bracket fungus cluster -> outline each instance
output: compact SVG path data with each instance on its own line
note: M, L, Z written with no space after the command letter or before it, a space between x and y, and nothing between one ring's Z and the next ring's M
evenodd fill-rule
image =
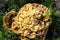
M46 7L44 5L33 3L30 3L26 4L21 8L20 9L17 13L16 17L15 15L14 17L14 11L12 9L10 12L6 13L6 14L4 18L3 25L7 30L11 32L11 31L24 37L26 37L32 39L38 37L42 40L45 40L46 35L50 24L51 23L50 16L50 10ZM26 40L26 38L22 38L24 39L20 39L22 40Z

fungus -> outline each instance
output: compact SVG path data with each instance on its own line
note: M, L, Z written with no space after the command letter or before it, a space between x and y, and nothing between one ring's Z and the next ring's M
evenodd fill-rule
M22 8L19 9L21 10L18 11L16 16L13 15L12 11L8 12L6 16L5 14L4 22L3 23L5 28L9 30L9 26L10 28L13 32L25 37L32 39L37 37L38 35L41 39L42 37L42 40L45 40L46 35L48 30L46 29L48 29L51 22L50 17L50 10L46 7L44 5L33 3L27 3L29 4L25 4ZM26 38L22 39L20 40L26 40ZM14 20L13 22L11 21ZM48 22L48 20L49 20L49 21Z

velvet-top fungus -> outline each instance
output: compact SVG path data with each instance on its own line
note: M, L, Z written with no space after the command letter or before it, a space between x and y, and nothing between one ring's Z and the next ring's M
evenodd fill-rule
M6 29L11 32L11 31L24 37L28 37L26 38L20 39L22 40L27 40L27 38L33 39L34 38L39 37L40 39L41 40L45 40L46 35L50 24L51 23L50 16L50 10L48 8L41 4L31 3L27 3L29 4L26 4L22 7L21 7L17 13L16 17L15 15L14 17L14 11L12 9L10 12L6 13L5 17L4 18L3 24Z

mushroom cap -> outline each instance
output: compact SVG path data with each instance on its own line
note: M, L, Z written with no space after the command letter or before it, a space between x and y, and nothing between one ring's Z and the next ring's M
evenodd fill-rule
M9 13L7 13L7 15L6 14L4 19L4 26L5 26L5 29L7 27L8 30L10 31L10 30L13 31L15 33L19 34L20 35L25 37L25 36L29 38L34 38L38 36L44 35L44 34L47 35L45 34L50 24L51 21L50 21L50 10L46 7L44 5L41 4L36 4L36 3L29 3L24 5L24 6L20 8L16 16L13 15L14 14L10 11ZM11 15L13 15L14 17L11 18ZM8 20L14 20L12 22ZM9 28L10 25L10 28ZM11 13L10 12L11 12ZM9 13L10 13L10 14ZM8 19L7 19L8 18ZM7 19L7 20L6 19ZM11 22L11 23L10 23ZM6 25L6 26L5 25Z

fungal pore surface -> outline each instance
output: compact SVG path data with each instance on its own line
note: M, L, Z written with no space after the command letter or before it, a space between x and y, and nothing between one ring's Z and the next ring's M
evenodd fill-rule
M41 4L31 3L27 3L29 4L26 4L22 7L18 10L20 11L18 11L16 16L14 16L14 11L11 11L7 13L6 14L4 18L4 20L3 24L6 29L13 32L18 34L24 37L27 37L31 39L38 37L40 37L40 39L44 40L48 30L50 23L51 19L50 21L50 10L48 8Z

